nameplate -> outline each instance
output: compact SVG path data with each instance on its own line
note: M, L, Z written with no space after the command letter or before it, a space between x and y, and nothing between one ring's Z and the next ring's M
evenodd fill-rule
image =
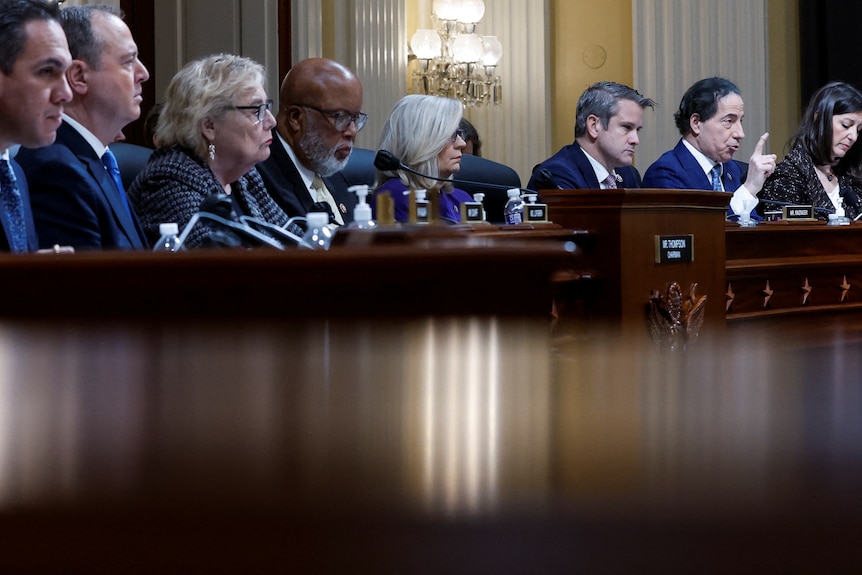
M783 206L783 219L786 221L816 221L816 219L813 206L804 205Z
M416 203L416 214L415 218L417 223L429 223L430 219L430 213L429 206L427 201L420 201Z
M485 221L483 205L481 202L463 202L460 204L461 220L463 222L476 223Z
M659 264L674 263L688 263L694 261L694 252L693 247L694 235L688 235L664 236L655 236L656 248L655 263Z
M546 204L526 204L524 207L524 221L530 223L548 223L547 215L548 213L548 208Z

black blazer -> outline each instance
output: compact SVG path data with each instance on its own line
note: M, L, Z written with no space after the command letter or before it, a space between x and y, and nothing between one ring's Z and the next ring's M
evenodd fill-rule
M280 207L291 217L300 216L304 217L308 212L313 210L313 201L296 167L282 144L275 130L272 131L273 138L270 148L270 157L256 166L269 193ZM345 224L353 222L353 213L357 200L356 195L348 191L348 182L340 172L325 178L324 182L336 201Z

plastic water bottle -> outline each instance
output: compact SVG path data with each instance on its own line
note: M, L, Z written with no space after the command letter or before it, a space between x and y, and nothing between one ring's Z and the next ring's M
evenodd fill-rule
M178 224L174 223L160 223L159 228L160 238L154 247L153 252L176 252L180 250L181 246L179 236Z
M332 241L333 233L328 225L329 221L329 215L325 212L310 212L306 214L307 230L302 238L307 247L318 250L328 250Z
M520 190L517 188L512 188L507 191L508 200L504 208L504 218L505 224L510 225L518 224L522 223L523 219L524 203L520 196Z

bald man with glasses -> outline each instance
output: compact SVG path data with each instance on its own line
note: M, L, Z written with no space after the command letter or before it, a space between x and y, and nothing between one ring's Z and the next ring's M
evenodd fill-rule
M353 222L353 212L357 199L348 189L348 182L339 172L346 166L357 134L365 125L368 116L361 112L363 93L361 82L352 71L334 61L322 58L311 58L298 62L284 78L280 93L280 104L269 158L257 166L269 193L289 216L304 216L311 211L327 211L330 215L330 223L335 226L345 225Z

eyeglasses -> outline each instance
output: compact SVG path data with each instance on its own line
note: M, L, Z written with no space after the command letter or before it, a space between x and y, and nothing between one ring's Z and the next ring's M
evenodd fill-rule
M354 123L356 131L361 131L365 124L368 118L368 114L361 112L355 114L351 114L341 111L329 111L308 105L296 104L297 107L305 108L313 110L330 119L333 126L337 131L345 131L351 123Z
M453 143L456 142L459 137L464 141L466 142L465 135L465 130L461 129L457 129L449 139L449 141Z
M273 104L273 100L269 99L265 103L257 105L245 106L233 106L233 109L240 110L255 110L257 120L255 124L263 122L266 116L266 111L272 111Z

